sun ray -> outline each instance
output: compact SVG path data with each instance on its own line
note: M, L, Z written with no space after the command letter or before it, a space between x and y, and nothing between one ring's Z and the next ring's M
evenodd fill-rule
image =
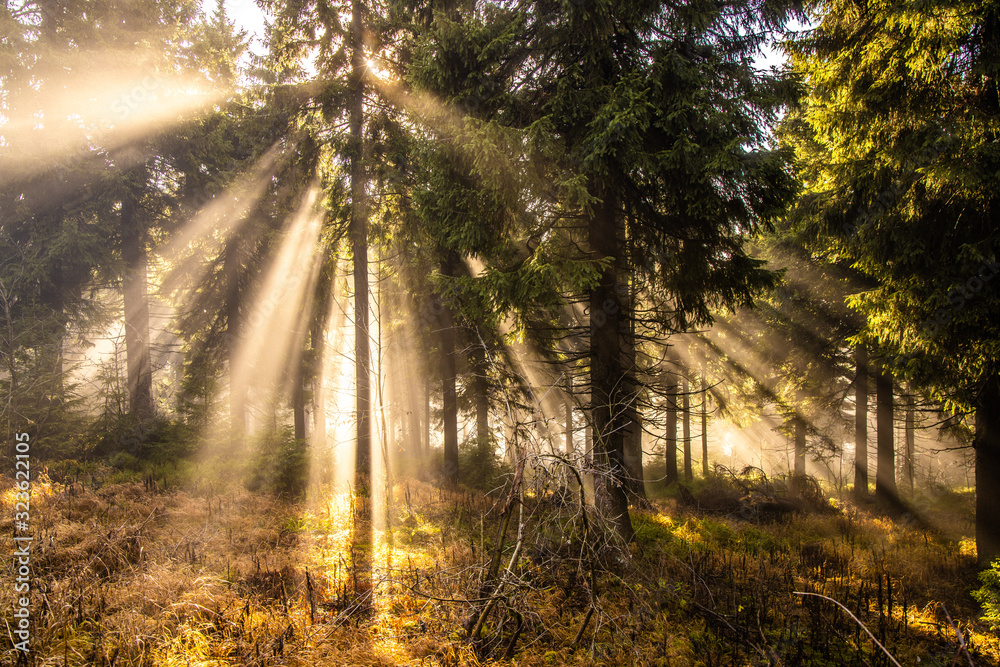
M199 74L159 71L152 65L158 56L142 52L108 52L100 55L90 54L63 63L61 77L39 90L32 91L32 100L13 100L25 108L7 118L0 128L0 137L5 144L5 181L23 181L45 172L61 173L83 164L98 151L111 155L139 142L170 132L180 124L213 109L233 92L209 81ZM151 63L147 69L142 66L122 63Z
M254 298L244 335L231 362L231 390L246 387L258 395L256 402L267 411L274 409L275 394L282 377L296 358L304 336L302 315L311 308L312 293L322 258L318 243L323 215L315 209L319 198L319 185L314 181L303 195L298 208L289 220L278 249L264 275L261 285Z

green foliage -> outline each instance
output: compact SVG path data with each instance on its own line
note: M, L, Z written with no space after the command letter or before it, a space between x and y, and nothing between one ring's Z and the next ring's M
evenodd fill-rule
M459 481L469 487L487 492L502 485L502 478L510 472L509 467L493 452L492 441L485 446L473 439L459 447Z
M112 456L126 454L138 460L149 461L158 463L186 458L195 452L197 443L196 433L184 422L161 415L143 419L137 419L127 414L117 419L104 418L96 423L96 441L95 454Z
M816 4L821 20L817 28L791 45L795 70L809 86L800 104L785 118L781 136L795 149L805 190L791 218L799 239L815 253L865 275L873 284L853 294L848 304L867 321L858 338L878 345L877 355L892 362L897 374L923 386L949 409L963 413L973 408L983 380L994 372L1000 356L1000 329L995 315L1000 299L993 283L1000 254L1000 234L996 225L998 147L995 139L1000 113L996 105L997 3L965 1L941 6L916 0L873 6L870 11L849 0L831 0Z
M120 471L135 471L140 469L140 460L134 455L128 452L120 451L109 457L108 462L112 467Z
M979 577L981 587L972 592L972 596L980 603L984 612L981 619L985 622L990 624L991 629L996 630L1000 625L1000 559L996 559L991 563L989 568L980 572Z
M243 485L252 492L268 493L283 498L297 500L304 498L309 475L309 448L305 441L295 439L293 431L290 427L264 433L252 445L256 451Z

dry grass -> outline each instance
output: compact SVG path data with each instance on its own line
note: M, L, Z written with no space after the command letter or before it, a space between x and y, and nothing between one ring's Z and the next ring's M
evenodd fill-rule
M372 557L375 591L371 606L357 611L350 554L352 507L348 493L324 491L305 504L289 504L232 487L196 485L184 490L149 492L135 483L102 486L36 483L32 503L32 655L35 665L476 665L497 663L525 665L636 665L885 665L863 632L837 607L824 600L793 595L794 590L823 593L848 605L903 664L951 664L957 655L954 633L940 609L943 602L966 636L977 665L996 664L1000 654L997 637L976 621L979 609L968 595L977 575L965 531L968 496L951 496L924 520L893 521L849 504L827 514L801 514L771 524L722 514L708 514L667 501L634 516L638 542L627 550L604 538L594 514L584 515L573 501L538 488L514 505L495 580L486 574L501 520L500 493L446 492L412 479L397 486L392 533L377 531ZM4 493L0 548L11 554L13 495ZM13 608L13 586L0 588L0 604ZM477 613L484 615L476 640L467 639ZM6 639L5 660L13 662L11 643Z

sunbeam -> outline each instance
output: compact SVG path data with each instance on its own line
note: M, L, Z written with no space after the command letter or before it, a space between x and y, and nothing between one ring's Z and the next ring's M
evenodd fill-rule
M322 259L317 242L321 231L322 215L316 208L319 197L319 186L314 182L303 194L298 208L289 219L273 259L254 297L245 333L232 360L230 391L249 391L263 421L257 424L258 429L267 424L268 415L274 414L276 396L282 386L298 373L293 364L305 335L304 324L312 305L313 291Z
M91 54L82 58L80 63L67 62L62 69L62 78L35 92L28 109L17 111L0 126L0 137L6 145L4 152L4 181L27 179L40 173L72 169L82 164L98 151L111 154L143 140L168 133L201 113L211 110L232 92L206 81L201 75L164 72L121 63L154 62L158 55L138 52L107 53L100 59L106 65L94 67ZM77 68L89 72L83 76L76 73Z

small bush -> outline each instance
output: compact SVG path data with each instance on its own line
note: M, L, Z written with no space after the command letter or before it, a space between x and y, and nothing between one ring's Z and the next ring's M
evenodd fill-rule
M500 459L496 456L491 443L483 445L474 439L459 448L459 476L460 482L472 488L489 491L502 485L502 476L507 472L504 468Z
M104 420L97 425L98 431L96 453L106 455L126 454L140 460L162 462L186 457L194 453L196 440L190 428L181 422L175 421L162 416L155 416L140 420L128 416L115 420Z
M126 471L124 470L134 471L138 470L140 466L140 462L137 457L127 452L118 452L109 457L108 464L118 471Z
M983 609L984 613L981 618L984 622L989 623L992 629L1000 628L1000 557L992 562L989 569L983 571L978 575L982 586L971 593Z
M266 433L258 440L255 446L257 454L244 485L249 491L269 493L281 498L298 500L304 498L309 474L309 448L305 441L295 439L291 427Z

